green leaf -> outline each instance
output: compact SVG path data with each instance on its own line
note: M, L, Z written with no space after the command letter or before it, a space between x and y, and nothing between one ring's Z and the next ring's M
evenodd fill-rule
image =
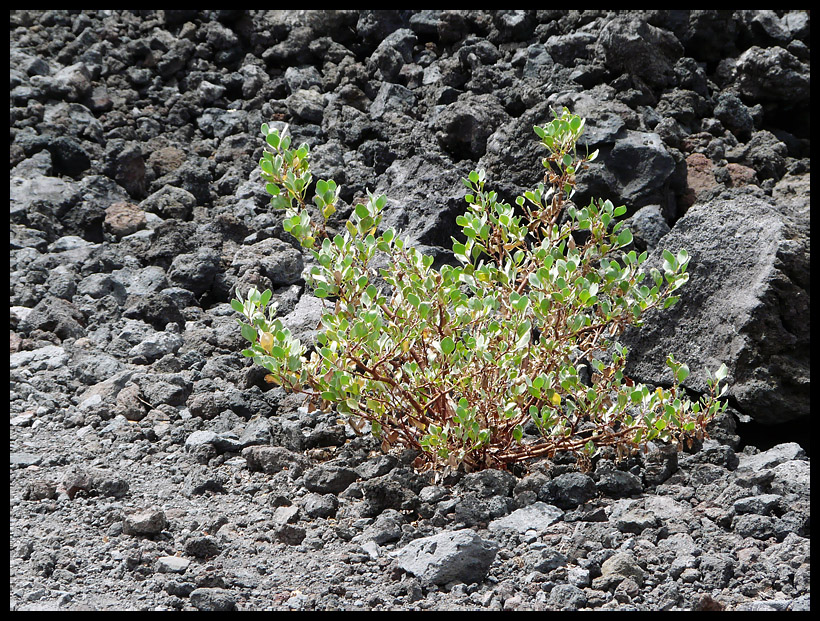
M617 235L617 241L620 246L625 246L631 243L633 239L632 232L628 229L624 229Z
M243 324L241 328L241 335L247 340L252 343L256 343L258 336L257 331L251 326L247 324Z
M369 333L369 329L366 323L362 321L357 321L353 326L351 332L351 336L356 339L364 337Z
M444 338L441 342L441 347L442 351L445 355L449 355L455 348L455 344L452 338L448 336Z
M677 261L674 255L668 250L664 249L662 255L664 260L665 260L664 264L665 268L668 265L667 271L675 271L677 267Z
M244 307L241 301L237 299L232 299L230 303L232 308L237 312L245 314L244 313Z

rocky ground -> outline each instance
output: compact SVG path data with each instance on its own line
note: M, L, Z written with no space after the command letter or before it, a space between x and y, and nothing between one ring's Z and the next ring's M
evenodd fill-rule
M155 11L17 11L10 11L10 609L15 610L809 610L810 604L809 342L810 22L808 11ZM633 378L663 384L662 357L671 351L694 370L687 389L703 390L705 369L728 363L731 408L701 445L680 453L660 447L618 463L599 455L588 473L561 454L512 472L416 473L408 453L382 454L373 438L356 435L330 414L308 414L296 399L270 387L239 353L243 344L229 301L237 289L270 287L289 326L303 336L315 328L319 309L303 282L307 259L270 210L256 168L262 146L259 126L272 121L310 145L315 177L335 179L343 188L337 227L367 190L388 194L386 219L443 262L464 200L460 177L479 166L509 201L538 181L538 147L531 128L563 104L587 118L586 144L601 151L600 166L579 181L579 197L602 196L627 205L636 247L654 254L667 244L690 248L692 276L678 310L629 338Z

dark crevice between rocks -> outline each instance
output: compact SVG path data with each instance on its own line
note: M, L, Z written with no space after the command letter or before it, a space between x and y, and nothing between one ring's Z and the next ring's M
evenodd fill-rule
M737 423L736 432L740 439L740 443L735 452L740 452L747 446L757 447L761 451L765 451L779 444L793 442L797 442L809 457L810 455L810 423L807 419L800 421L792 421L775 425L766 425L754 421Z

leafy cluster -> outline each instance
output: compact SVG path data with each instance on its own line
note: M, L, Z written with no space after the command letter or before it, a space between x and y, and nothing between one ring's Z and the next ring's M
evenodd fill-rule
M618 219L626 210L597 199L580 208L572 203L576 176L594 160L597 153L580 155L575 148L585 121L564 108L549 124L533 128L546 150L544 182L517 198L514 208L485 187L485 171L472 171L466 179L466 211L456 219L463 235L451 245L456 264L433 269L433 259L407 244L393 229L380 229L386 197L371 195L355 207L343 231L331 236L325 221L337 209L338 189L332 180L317 180L311 206L305 198L312 185L306 144L291 150L289 139L263 124L262 131L271 150L259 162L273 206L285 210L284 225L316 259L307 280L316 297L327 300L316 345L310 352L275 315L270 292L251 289L245 300L240 296L231 303L244 317L241 334L252 344L242 353L269 371L268 380L309 396L311 408L335 408L360 433L367 424L386 450L397 446L419 450L416 467L502 468L525 459L569 450L585 463L601 446L614 446L621 455L653 440L680 443L705 435L704 427L727 406L717 400L727 367L722 366L708 384L710 393L693 403L679 386L690 370L669 356L674 383L668 388L638 385L623 374L627 352L616 340L626 326L639 325L650 308L669 308L677 302L676 292L687 280L688 253L664 252L664 272L640 269L648 254L627 250L633 237Z

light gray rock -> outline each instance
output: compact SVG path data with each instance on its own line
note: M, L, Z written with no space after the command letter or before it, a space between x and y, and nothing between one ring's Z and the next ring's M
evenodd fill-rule
M159 533L168 526L168 522L164 512L162 510L153 508L147 508L130 513L125 516L123 520L123 533L129 535L154 535Z
M548 527L560 519L564 513L561 509L543 502L536 502L532 504L514 511L508 515L491 521L488 525L488 529L492 532L499 532L507 530L523 534L532 529L539 534L545 533Z
M244 246L237 251L231 264L231 271L241 278L251 271L269 279L274 286L290 285L298 281L301 277L304 266L302 254L291 245L276 238L269 238L248 246ZM244 291L239 292L244 296L248 292Z
M50 369L55 369L60 367L65 364L69 357L66 351L61 347L54 345L49 345L35 350L23 351L10 354L10 369L27 368L33 372Z
M156 564L156 571L160 573L176 573L180 574L185 573L190 564L190 560L181 557L173 556L162 556L157 559Z
M643 584L645 573L632 553L624 552L619 552L603 562L601 566L602 578L607 579L618 578L622 579L631 578L639 585Z
M459 166L436 154L419 154L406 159L394 161L379 179L375 194L385 194L388 200L383 213L382 226L395 228L400 237L409 239L412 245L418 243L449 248L452 243L451 236L456 234L455 217L464 211L465 204L463 200L465 189L460 180L470 172L463 166Z
M748 469L756 472L761 470L773 468L778 465L791 460L801 459L805 457L805 452L803 448L795 442L783 443L754 455L748 455L741 453L738 456L739 460L738 469Z
M550 593L549 600L550 605L562 610L577 610L587 605L587 597L583 589L571 584L559 584L554 587Z
M784 495L793 493L800 495L809 496L810 492L810 465L809 461L796 460L787 461L774 467L775 477L771 484L772 492Z
M671 383L671 372L664 363L669 354L689 366L691 373L683 385L697 392L706 393L707 370L714 373L722 362L728 366L728 396L736 399L738 411L765 425L806 419L809 415L809 367L808 220L807 202L800 212L792 204L737 192L730 197L692 206L663 239L661 246L651 253L644 267L647 271L654 266L662 271L662 249L675 253L684 248L689 252L689 281L679 290L680 302L668 311L649 311L641 328L626 330L620 341L630 349L625 373L637 382Z
M416 96L411 90L401 85L388 82L383 82L379 91L371 104L369 112L372 119L377 120L382 118L391 113L407 113L416 104Z
M129 360L138 364L142 364L149 363L166 355L175 353L179 350L183 343L182 337L176 334L165 332L159 332L150 336L140 343L131 348L128 352Z
M285 326L290 329L292 335L299 340L304 346L311 347L314 343L319 331L320 321L325 305L322 299L306 294L301 296L294 309L289 313L283 317L282 321Z
M495 542L484 540L471 529L456 530L414 540L393 554L400 568L416 576L424 582L441 585L453 582L463 582L468 584L481 581L485 578L498 550L498 546Z

